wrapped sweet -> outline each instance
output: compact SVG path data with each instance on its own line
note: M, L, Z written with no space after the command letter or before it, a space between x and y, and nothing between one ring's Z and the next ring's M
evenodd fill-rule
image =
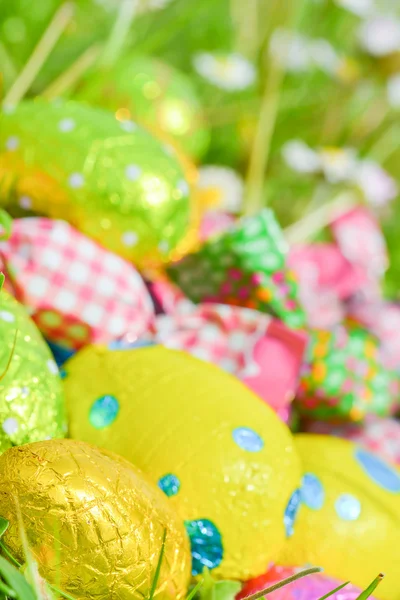
M264 573L267 562L277 557L291 528L295 516L300 482L300 465L289 430L269 407L235 378L212 365L184 353L157 346L136 349L112 350L102 347L89 346L80 351L64 365L66 373L64 381L69 413L71 436L117 452L141 468L165 493L185 525L191 541L193 574L200 574L206 566L219 578L247 579Z
M268 594L268 600L316 600L331 592L342 583L322 573L316 573L297 580L286 586ZM266 574L252 580L245 582L241 591L236 597L236 600L241 600L252 594L262 590L298 573L302 568L274 565L269 568ZM334 594L328 596L333 600L358 600L361 590L350 583L348 583L344 588ZM374 600L371 595L371 600Z
M159 599L174 600L186 597L190 574L190 553L184 528L162 493L137 468L121 457L82 442L70 440L51 440L9 449L0 458L0 515L11 523L1 541L20 562L24 560L16 503L17 499L30 549L39 566L40 575L78 600L89 599L106 600L141 600L149 596L165 534L164 557L155 593Z
M400 473L395 467L381 459L378 455L348 441L331 436L300 434L295 437L295 443L303 462L304 476L300 492L301 506L298 512L293 535L287 542L279 562L286 565L314 564L323 567L326 574L344 581L351 580L353 584L365 589L376 572L385 573L386 577L374 594L381 600L397 600L400 583L400 549L398 542L400 531Z
M396 372L386 368L381 359L378 341L367 331L357 326L342 324L330 330L311 330L297 395L297 405L301 414L306 417L336 422L345 421L361 422L369 413L383 417L396 413L399 401L400 385Z
M183 248L192 232L197 213L189 198L190 190L180 163L171 148L164 145L130 120L118 121L111 113L72 102L55 101L50 103L36 100L19 103L18 107L4 109L0 117L0 170L3 175L2 200L4 205L12 209L15 205L29 208L35 212L52 217L65 219L78 229L107 248L136 263L145 264L167 260L178 247Z
M100 106L116 112L117 118L133 119L152 131L157 135L178 145L181 150L194 159L200 159L207 149L210 136L196 88L188 76L171 65L153 57L128 54L119 59L111 68L93 71L86 76L75 97L96 106Z
M154 311L152 302L143 280L132 265L102 247L76 230L65 221L42 218L27 218L13 220L12 235L8 240L0 243L0 255L13 287L16 298L26 306L32 318L48 340L64 348L75 350L89 343L108 343L125 334L137 338L147 331L153 321Z
M1 377L0 382L0 454L12 446L53 438L63 438L67 429L62 385L57 366L50 351L37 328L27 314L23 306L3 290L0 294Z
M297 280L293 273L286 268L286 254L287 248L283 234L270 210L265 209L258 214L242 219L218 236L210 239L195 253L189 254L178 262L168 266L167 271L168 275L193 302L215 302L242 306L274 314L291 327L300 327L305 324L305 314L297 299Z

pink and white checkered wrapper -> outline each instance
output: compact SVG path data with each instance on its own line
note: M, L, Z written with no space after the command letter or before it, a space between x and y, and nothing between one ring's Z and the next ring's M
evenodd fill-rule
M350 440L375 452L400 467L400 422L392 418L380 418L376 416L369 415L363 424L358 425L349 423L338 426L333 425L326 422L312 422L305 425L305 429L311 433L326 434L335 436Z
M303 333L291 330L279 321L257 311L240 307L215 304L200 304L184 303L180 298L174 314L158 316L156 320L154 341L168 347L185 351L201 359L215 364L239 378L265 401L286 420L289 415L289 407L294 396L307 339Z
M78 349L87 343L108 343L129 332L131 338L140 336L151 327L154 319L153 304L143 280L131 264L103 248L77 231L64 221L41 218L15 219L10 239L0 243L0 255L8 281L12 284L14 294L26 307L43 334L51 341L72 349Z

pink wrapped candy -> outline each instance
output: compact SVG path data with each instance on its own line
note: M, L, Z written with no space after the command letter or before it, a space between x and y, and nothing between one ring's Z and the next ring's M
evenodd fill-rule
M340 582L327 576L322 573L318 573L304 577L267 595L268 600L317 600L339 586ZM236 600L241 600L251 594L266 588L276 583L297 573L302 569L295 567L272 566L266 574L245 583L240 593L236 596ZM351 584L347 586L330 597L331 600L356 600L362 591Z
M400 422L392 418L380 418L373 415L369 415L363 424L356 424L348 423L341 425L334 425L323 422L314 422L306 423L304 427L305 430L312 433L333 435L339 437L350 440L375 452L387 460L400 466Z
M130 263L106 250L63 221L43 218L25 218L14 220L11 238L0 243L0 257L16 298L26 306L33 319L48 340L67 348L78 349L87 343L108 343L127 333L136 338L146 332L153 322L154 312L152 301L143 280Z

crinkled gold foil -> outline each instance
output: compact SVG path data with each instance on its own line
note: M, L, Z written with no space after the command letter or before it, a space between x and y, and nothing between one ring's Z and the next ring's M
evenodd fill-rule
M124 459L79 441L65 440L52 440L10 449L0 457L0 514L11 522L3 540L8 549L23 561L15 503L17 498L30 547L39 564L40 574L76 599L117 600L142 600L148 597L161 549L164 532L166 530L165 553L155 597L159 600L176 600L185 596L190 575L190 554L184 528L161 491L146 479L138 469Z
M63 389L56 364L48 347L35 325L28 316L24 307L4 291L0 292L0 372L1 376L0 383L0 453L11 446L46 439L52 437L64 437L67 428L65 417Z

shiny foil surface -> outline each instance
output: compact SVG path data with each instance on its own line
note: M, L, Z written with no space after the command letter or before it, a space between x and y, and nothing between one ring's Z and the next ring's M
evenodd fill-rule
M393 465L382 460L379 456L348 441L324 435L300 434L294 437L296 446L303 461L304 475L301 490L301 504L294 528L294 534L288 541L279 562L288 565L314 564L322 567L327 575L345 581L349 580L363 590L379 572L386 573L386 577L373 594L381 600L398 600L400 585L400 471Z
M118 121L113 113L72 102L35 100L23 102L16 107L6 107L0 115L0 177L2 181L0 203L10 209L18 205L29 206L33 212L64 219L109 249L138 264L157 263L168 259L172 252L190 231L193 219L189 185L173 148L160 142L131 120Z
M0 337L1 341L0 360L0 454L12 446L52 438L63 438L67 428L62 385L56 364L48 347L34 323L28 316L24 307L3 290L0 294Z
M204 118L201 103L191 79L185 74L168 64L151 57L129 55L121 58L109 70L93 71L87 75L76 96L80 100L86 101L95 106L100 106L116 112L117 118L132 118L157 134L166 135L193 159L200 159L207 149L210 139L210 133Z
M166 497L134 466L122 458L84 443L70 440L52 440L10 449L0 457L0 515L10 520L10 526L2 541L19 559L23 558L14 498L18 500L29 543L42 575L77 600L141 600L148 598L161 549L164 532L166 530L165 553L155 597L160 600L176 600L186 595L190 572L190 556L187 538L183 526L169 506Z
M64 380L67 402L71 437L93 443L118 453L133 462L161 487L182 520L191 539L194 575L207 566L217 577L243 579L262 574L269 561L276 559L282 548L286 537L285 511L292 494L300 486L300 463L290 432L270 408L234 377L215 366L199 360L185 353L158 346L137 349L115 350L92 346L82 350L64 365L66 373Z

